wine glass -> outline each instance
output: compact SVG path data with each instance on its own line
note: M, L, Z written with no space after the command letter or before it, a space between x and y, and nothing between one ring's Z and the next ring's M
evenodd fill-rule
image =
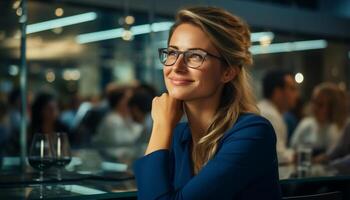
M54 150L55 158L55 165L58 169L58 180L62 180L62 173L61 169L63 168L70 163L71 159L71 155L70 146L67 134L64 132L58 132L54 134L52 138Z
M54 163L54 157L53 150L49 135L48 134L36 133L33 138L29 154L28 162L32 167L40 172L40 176L38 179L34 179L37 181L41 181L41 183L44 179L44 175L43 177L44 170L45 170L51 167Z

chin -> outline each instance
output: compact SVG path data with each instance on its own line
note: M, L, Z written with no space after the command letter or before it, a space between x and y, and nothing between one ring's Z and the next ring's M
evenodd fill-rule
M186 91L186 89L182 89L176 88L177 89L172 88L174 89L169 89L168 92L169 96L170 96L176 99L184 101L191 100L193 96L193 91Z

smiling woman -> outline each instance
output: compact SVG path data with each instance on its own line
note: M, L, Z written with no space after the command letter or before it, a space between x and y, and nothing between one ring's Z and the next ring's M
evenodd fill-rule
M165 66L163 70L166 87L168 92L154 99L152 107L153 128L150 141L144 157L140 158L135 164L135 172L138 188L138 199L280 199L280 191L278 183L278 177L275 133L270 123L265 119L259 116L251 90L246 68L253 62L249 51L250 43L250 33L248 27L242 20L222 9L211 7L195 7L178 11L175 23L171 29L168 41L168 47L159 49L160 62ZM187 117L189 123L178 123L184 112ZM156 181L151 187L149 181Z

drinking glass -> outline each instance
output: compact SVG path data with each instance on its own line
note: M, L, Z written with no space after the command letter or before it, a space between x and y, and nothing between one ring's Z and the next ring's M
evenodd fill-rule
M63 132L58 132L54 134L52 138L54 150L55 158L55 165L58 169L58 177L57 175L58 180L62 180L62 170L65 166L69 164L71 160L71 153L70 146L68 138L67 133Z
M300 146L297 150L297 167L298 177L304 177L309 175L311 171L311 168L312 148L308 146Z
M46 170L51 167L54 163L54 158L53 149L51 143L50 138L48 134L36 133L33 137L29 154L28 161L29 163L32 167L40 172L40 176L38 179L34 179L34 180L43 182L44 178L44 170Z

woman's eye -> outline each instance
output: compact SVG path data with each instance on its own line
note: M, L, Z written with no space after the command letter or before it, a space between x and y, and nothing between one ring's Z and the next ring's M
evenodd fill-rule
M188 57L192 60L198 60L199 61L203 59L203 56L199 54L193 53Z
M169 50L168 52L168 56L176 56L177 52L176 54L176 51Z

